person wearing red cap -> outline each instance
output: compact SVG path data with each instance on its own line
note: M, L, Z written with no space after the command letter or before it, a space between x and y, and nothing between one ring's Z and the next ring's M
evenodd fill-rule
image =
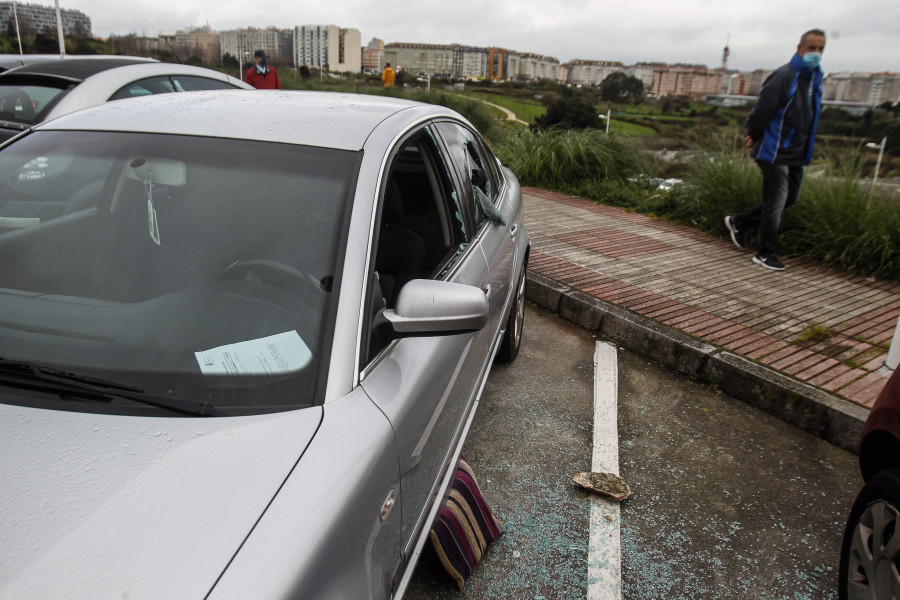
M283 89L275 69L267 65L267 57L264 50L260 49L255 51L254 56L255 64L246 73L243 80L250 85L258 89Z

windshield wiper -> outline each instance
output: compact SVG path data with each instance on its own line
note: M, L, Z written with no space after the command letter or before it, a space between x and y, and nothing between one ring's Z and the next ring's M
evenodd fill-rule
M213 405L208 402L182 398L149 394L137 387L123 384L28 361L0 358L0 383L7 385L55 393L65 397L69 396L82 397L109 402L116 398L124 399L192 415L213 416L220 414Z
M22 131L26 130L30 126L25 124L24 124L13 121L4 120L0 120L0 127Z

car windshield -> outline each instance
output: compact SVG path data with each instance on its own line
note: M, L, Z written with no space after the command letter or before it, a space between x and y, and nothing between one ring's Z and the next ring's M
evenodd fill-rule
M301 405L313 403L325 337L343 218L355 175L356 152L229 139L129 133L49 131L33 133L0 151L0 353L6 357L36 362L136 386L150 393L192 398L223 406L263 408Z
M19 81L17 77L7 76L0 79L0 121L31 125L41 122L48 111L71 84L67 82L61 82L57 85L38 84Z

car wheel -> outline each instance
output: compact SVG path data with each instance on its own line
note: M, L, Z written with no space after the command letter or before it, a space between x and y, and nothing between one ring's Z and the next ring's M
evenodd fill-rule
M841 600L868 599L876 600L900 597L900 469L891 468L883 470L873 476L862 489L853 505L845 532L841 552L839 578L839 596Z
M502 362L507 363L511 362L517 357L521 343L525 312L525 277L527 265L523 264L516 286L514 303L511 309L502 343L497 355L497 359Z

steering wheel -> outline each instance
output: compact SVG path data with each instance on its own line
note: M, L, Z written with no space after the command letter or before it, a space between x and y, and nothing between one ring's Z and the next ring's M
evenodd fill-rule
M249 259L236 261L226 268L220 278L224 280L233 279L240 279L250 281L259 281L279 288L295 294L299 288L314 290L317 296L326 291L321 282L311 275L279 261L264 259Z

